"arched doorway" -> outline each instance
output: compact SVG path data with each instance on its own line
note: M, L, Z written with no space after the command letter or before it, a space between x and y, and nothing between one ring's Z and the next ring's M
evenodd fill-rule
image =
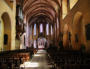
M3 50L6 51L11 49L11 21L9 16L8 13L7 14L6 12L2 14L3 26Z
M75 17L74 15L73 26L73 34L74 40L74 44L73 44L75 49L80 49L81 44L83 44L83 36L84 38L83 33L83 25L82 20L83 16L81 12L76 12Z

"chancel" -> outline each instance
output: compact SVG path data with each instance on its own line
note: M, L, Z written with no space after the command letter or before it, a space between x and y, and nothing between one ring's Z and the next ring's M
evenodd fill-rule
M0 69L90 69L90 6L90 0L0 0Z

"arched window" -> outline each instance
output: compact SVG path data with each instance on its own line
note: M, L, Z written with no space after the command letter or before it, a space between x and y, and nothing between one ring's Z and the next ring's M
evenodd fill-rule
M36 40L34 40L34 45L33 43L35 49L36 47L37 49L36 45Z
M59 29L59 21L57 17L57 29Z
M40 33L44 32L43 31L43 24L40 24Z
M49 24L46 24L46 35L49 35Z
M51 36L53 33L53 29L51 24Z
M34 35L36 35L36 24L34 24Z

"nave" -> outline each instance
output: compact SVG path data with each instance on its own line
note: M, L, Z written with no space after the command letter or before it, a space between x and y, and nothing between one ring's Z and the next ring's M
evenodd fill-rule
M90 69L90 54L88 53L83 52L74 50L69 50L57 49L57 47L51 46L49 48L45 50L43 49L38 49L40 50L36 49L31 49L27 48L29 49L18 50L12 51L8 51L0 53L0 69Z
M0 0L0 69L44 69L90 69L90 6L90 0Z
M30 61L24 62L24 63L20 65L21 69L49 69L47 59L47 52L44 50L38 50L36 54L34 54L32 60Z

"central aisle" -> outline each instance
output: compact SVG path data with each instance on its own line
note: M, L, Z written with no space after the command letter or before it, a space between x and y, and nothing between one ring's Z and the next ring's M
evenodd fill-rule
M35 54L34 55L31 61L29 61L24 63L23 66L21 64L21 67L24 67L24 69L49 69L47 59L47 55L46 57L47 53L45 50L37 50L39 51Z

